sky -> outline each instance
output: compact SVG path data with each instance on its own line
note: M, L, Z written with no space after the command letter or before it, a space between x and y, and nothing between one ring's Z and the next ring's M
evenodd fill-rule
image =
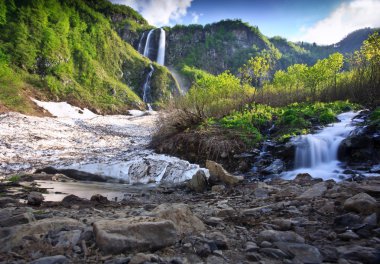
M226 19L240 19L254 26L258 26L261 32L268 37L279 36L284 37L292 41L303 41L325 45L336 43L353 31L359 29L367 27L380 27L380 0L111 0L111 2L130 6L142 14L149 23L157 27L166 26L173 26L177 24L200 24L204 25Z

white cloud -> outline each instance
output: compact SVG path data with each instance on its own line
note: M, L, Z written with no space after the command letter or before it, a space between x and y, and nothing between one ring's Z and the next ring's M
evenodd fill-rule
M191 5L192 0L111 0L111 2L121 4L127 5L135 9L151 24L159 27L160 26L169 25L173 23L177 23L181 22L181 18L187 14L187 10Z
M380 26L380 0L353 0L350 2L341 4L327 17L319 21L311 27L304 27L300 29L301 35L293 39L299 41L315 42L318 44L322 44L326 45L336 43L338 42L351 32L355 30L367 27L376 27Z
M191 23L196 24L198 24L199 20L200 17L204 15L201 13L198 14L197 12L193 12L191 13L192 19Z

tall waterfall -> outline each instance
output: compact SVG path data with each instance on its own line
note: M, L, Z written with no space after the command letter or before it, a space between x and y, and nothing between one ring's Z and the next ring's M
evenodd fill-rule
M161 27L160 32L159 44L158 48L157 63L161 65L164 65L165 59L165 54L166 38L166 34L165 32Z
M163 65L165 60L165 55L166 35L164 30L160 28L160 34L158 43L156 43L155 30L157 29L153 29L148 32L144 32L139 42L138 46L138 50L141 54L150 59L155 56L155 52L157 49L157 55L156 60L158 64ZM150 82L154 72L154 68L151 63L150 70L147 75L145 81L143 85L143 100L147 105L149 110L152 110L150 103L152 102L151 95L151 86ZM144 40L145 40L144 50L142 49ZM147 35L145 39L146 33Z
M296 145L295 164L295 170L284 174L284 178L291 179L300 173L308 173L314 177L326 179L334 179L339 180L339 175L341 174L342 170L337 159L338 148L340 144L349 134L355 127L352 123L352 119L358 113L352 112L349 112L338 115L340 122L332 124L333 125L324 128L318 133L299 136L293 139L294 144Z
M154 31L154 29L153 29L151 30L150 30L147 36L147 37L144 50L143 53L144 56L149 58L151 46L152 44L151 45L152 39L152 35Z

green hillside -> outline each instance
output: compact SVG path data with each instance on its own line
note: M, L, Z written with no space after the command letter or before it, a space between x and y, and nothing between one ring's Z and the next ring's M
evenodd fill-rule
M140 108L145 107L140 98L146 70L149 66L150 61L142 57L133 47L122 40L113 28L116 24L112 22L111 17L120 16L120 23L134 25L136 30L140 27L149 27L145 20L130 8L110 4L108 1L76 0L0 0L0 104L2 108L29 113L33 111L33 105L30 101L29 96L47 100L66 100L76 105L88 107L102 113L120 113L131 107ZM155 85L152 89L156 91L157 97L170 96L171 89L175 89L175 84L170 74L166 69L154 64L156 70L153 77Z

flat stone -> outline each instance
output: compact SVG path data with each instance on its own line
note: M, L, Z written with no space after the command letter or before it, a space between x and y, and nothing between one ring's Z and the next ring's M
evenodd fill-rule
M130 250L139 250L144 251L160 249L175 244L178 237L176 227L172 221L165 220L152 217L132 217L126 219L106 220L102 220L94 223L93 227L94 229L95 239L98 246L105 254L118 254Z
M244 178L240 176L235 176L229 173L219 164L213 161L207 160L206 163L206 168L209 170L210 174L210 180L213 182L219 182L219 181L229 185L235 185L242 181Z
M288 255L293 256L294 256L292 260L297 263L322 263L323 259L322 255L316 247L307 244L299 243L277 242L273 244L280 249L282 251Z
M314 185L299 196L298 195L298 199L313 199L318 197L322 197L323 195L327 190L327 184L324 182L319 182L321 183L314 184Z
M179 234L181 235L197 233L205 231L206 227L202 221L192 213L188 205L181 203L175 204L162 204L157 207L152 211L151 215L162 219L169 220L173 222Z
M69 263L69 261L65 256L61 255L57 255L55 256L51 256L40 258L29 263L32 264L65 264Z
M365 193L360 193L348 199L344 202L344 209L348 211L358 212L359 213L367 215L371 214L376 212L378 207L376 199Z
M272 243L275 242L286 242L303 243L305 242L304 238L300 236L296 233L292 231L283 231L269 230L265 230L261 232L260 232L257 238L257 242L268 241Z
M245 251L248 252L256 252L259 248L256 243L252 242L253 241L248 241L246 244Z

